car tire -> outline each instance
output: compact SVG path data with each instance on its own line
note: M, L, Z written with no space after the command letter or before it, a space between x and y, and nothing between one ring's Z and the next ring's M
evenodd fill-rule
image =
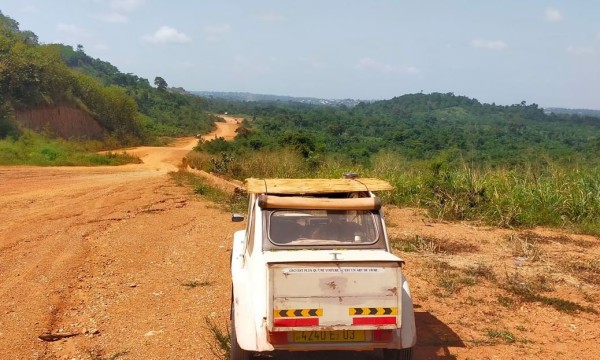
M384 360L412 360L412 348L407 348L405 349L384 349Z
M235 325L235 320L234 305L232 301L231 308L231 320L230 343L230 360L250 360L251 356L250 352L241 348L238 343L236 334Z

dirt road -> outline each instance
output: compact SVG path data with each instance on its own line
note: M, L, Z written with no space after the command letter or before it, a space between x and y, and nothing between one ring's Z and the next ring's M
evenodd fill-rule
M225 122L216 122L217 129L214 131L202 137L203 140L211 140L222 137L227 141L233 140L236 135L236 131L239 126L244 119L238 117L238 118L225 115L219 115Z
M0 359L104 359L120 357L134 359L196 359L213 357L207 345L208 334L203 317L210 316L221 322L228 318L230 294L228 268L230 242L234 231L241 226L231 223L228 214L190 194L190 190L176 185L166 173L176 169L181 159L196 143L196 139L184 139L171 148L139 148L132 151L142 157L145 164L96 168L55 168L9 167L0 168L0 207L2 215L0 228ZM47 333L76 335L56 342L42 341L37 337Z
M71 168L0 167L0 359L212 359L212 339L203 319L207 316L224 325L229 316L230 284L228 263L233 232L244 225L231 223L229 214L193 195L189 189L176 185L169 175L198 140L189 138L165 148L146 147L129 150L144 159L144 164L115 167ZM398 254L406 260L406 271L413 291L419 337L414 359L595 359L600 351L599 307L600 291L600 238L539 229L518 231L485 227L470 223L449 223L433 221L416 209L386 209L390 235L395 239ZM39 340L39 335L48 340L59 335L73 335L53 342ZM300 353L292 358L321 358ZM337 358L329 353L324 359Z

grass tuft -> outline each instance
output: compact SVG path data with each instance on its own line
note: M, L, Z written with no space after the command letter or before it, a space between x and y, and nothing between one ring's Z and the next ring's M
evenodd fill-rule
M587 283L594 285L600 285L600 257L595 259L579 260L573 261L568 263L566 267L569 272L576 277L581 280Z
M538 302L552 307L561 312L569 313L584 312L595 314L599 314L593 307L583 306L572 301L553 297L545 296L538 293L541 291L549 291L546 283L547 279L544 277L536 277L535 282L522 277L517 273L512 274L507 274L506 283L499 285L506 291L518 297L521 302Z
M488 329L487 332L487 336L492 339L498 339L502 340L507 343L511 344L515 342L516 338L510 331L506 330L502 330Z
M472 286L477 284L477 280L474 276L467 275L462 271L454 268L442 261L434 260L431 266L434 271L433 277L437 280L438 289L434 290L434 294L438 296L449 296L457 293L466 286Z
M450 254L455 254L467 252L476 252L478 249L475 245L456 242L446 241L430 235L403 235L405 236L391 238L392 247L397 250L404 252L417 252L435 254L441 253Z
M183 286L187 287L188 289L192 289L198 287L202 287L209 286L213 284L213 282L209 281L199 281L196 280L192 281L188 281L181 284Z
M178 186L188 186L193 189L194 193L207 199L223 207L225 211L244 213L247 211L247 197L240 193L229 194L219 189L212 187L202 178L186 171L169 172L169 174Z
M465 271L466 274L473 277L485 279L489 281L496 281L496 276L491 266L479 263L478 264L468 267Z
M230 358L231 340L230 332L228 326L224 332L221 327L211 318L207 316L204 317L206 327L212 335L212 339L209 340L209 348L215 357L225 360Z
M542 256L543 254L541 248L536 241L531 239L527 237L523 237L513 234L508 236L508 241L512 249L512 255L515 257L524 258L532 262L536 262L542 260Z

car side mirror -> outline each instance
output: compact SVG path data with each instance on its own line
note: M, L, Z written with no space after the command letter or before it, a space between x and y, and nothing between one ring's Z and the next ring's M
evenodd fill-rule
M244 215L234 213L233 215L232 213L231 221L234 222L240 222L244 221L245 218Z

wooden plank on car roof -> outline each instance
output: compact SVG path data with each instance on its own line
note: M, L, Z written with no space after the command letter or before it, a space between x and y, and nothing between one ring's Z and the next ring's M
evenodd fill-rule
M248 193L269 194L308 194L331 193L366 191L378 191L391 190L394 188L386 181L373 178L341 179L262 179L250 178L246 180L246 189Z

